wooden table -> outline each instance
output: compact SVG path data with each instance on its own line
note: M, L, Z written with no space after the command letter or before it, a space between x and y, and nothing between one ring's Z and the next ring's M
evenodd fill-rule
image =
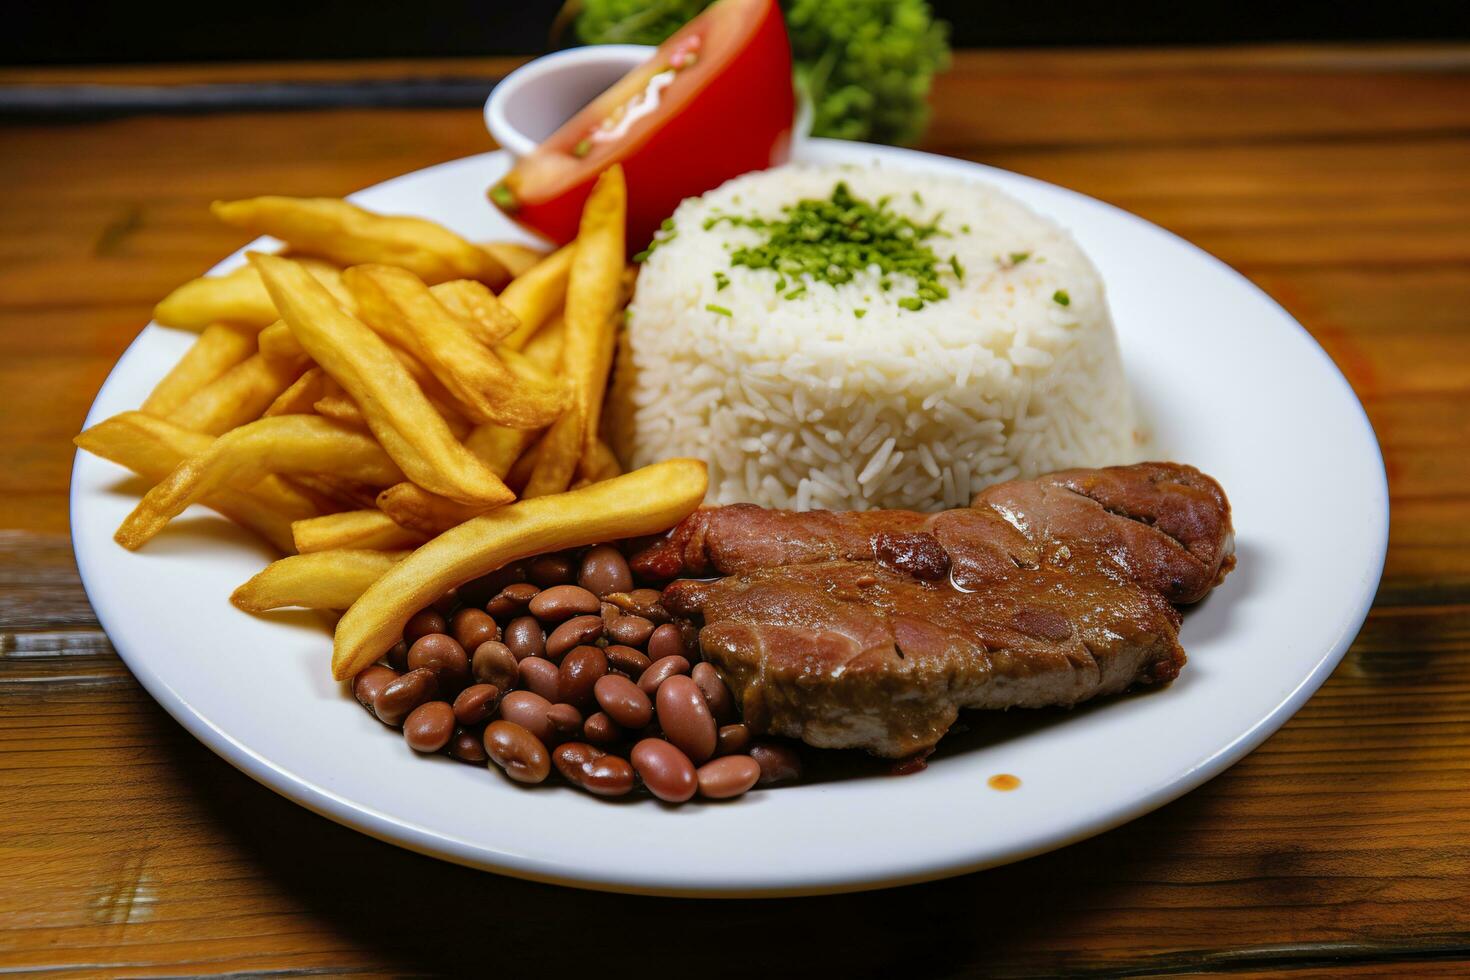
M263 193L336 194L491 146L473 108L355 108L11 119L0 125L0 738L0 969L116 975L479 972L554 976L603 963L599 949L665 921L665 944L640 944L638 973L1003 976L1287 972L1293 977L1470 974L1470 320L1470 48L1376 47L964 54L938 86L929 148L1053 180L1142 214L1217 254L1266 289L1318 337L1362 397L1385 449L1393 494L1392 546L1376 607L1338 672L1284 729L1234 769L1177 802L1110 834L1018 865L933 884L837 898L709 903L612 897L484 875L417 856L338 827L257 786L194 741L144 694L107 645L78 583L66 534L70 443L100 382L162 294L243 241L206 215L209 200ZM289 79L448 79L456 92L507 67L486 61L0 73L0 83L137 85Z

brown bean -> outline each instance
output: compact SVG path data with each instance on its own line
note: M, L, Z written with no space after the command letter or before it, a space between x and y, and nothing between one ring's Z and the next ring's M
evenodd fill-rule
M636 682L651 663L650 658L632 647L615 644L610 644L604 649L604 653L608 660L610 669L623 673Z
M495 711L502 690L494 684L474 684L462 690L453 702L454 715L460 725L473 726L485 721Z
M649 657L654 660L669 656L686 656L687 652L678 627L670 623L664 623L656 628L648 639L646 649Z
M508 623L503 632L502 641L512 652L518 661L534 656L544 656L546 637L541 624L533 617L528 615L513 619Z
M583 736L586 741L597 746L605 746L619 741L623 734L621 727L617 725L607 713L600 711L587 716L583 724Z
M755 742L750 748L748 753L759 765L761 772L759 784L764 786L799 780L802 773L802 762L798 753L791 746L778 742L761 740Z
M722 725L717 732L716 756L721 756L746 753L751 744L752 738L749 727L742 723Z
M618 549L610 545L600 545L592 548L583 556L578 576L579 585L600 597L617 592L626 592L633 588L633 579L627 560Z
M728 687L712 664L701 662L692 668L691 677L699 687L718 725L728 723L735 717L736 711L733 697Z
M519 679L518 663L513 653L505 644L492 640L481 644L475 648L471 664L473 677L478 683L493 684L504 690L508 690L515 686Z
M528 569L530 581L544 589L552 586L573 582L577 568L571 558L563 554L549 554L537 557L531 561Z
M581 712L573 705L562 703L552 704L546 713L547 720L551 727L553 741L564 741L580 734L583 724L583 717Z
M505 771L506 775L517 782L532 784L543 782L547 777L550 769L550 759L544 744L525 728L509 720L497 720L486 727L483 739L484 747L491 761Z
M703 763L713 755L717 736L716 725L699 687L689 676L677 675L670 677L659 686L656 697L656 710L659 723L668 739L677 746L697 764Z
M495 620L491 615L478 608L466 607L455 613L452 622L452 634L465 650L470 651L476 650L482 643L499 639L499 630Z
M670 742L657 738L646 738L636 744L631 752L631 761L639 776L652 794L665 802L680 803L692 798L698 785L695 766L682 751Z
M593 703L594 685L607 674L608 662L604 653L597 647L584 645L575 648L567 654L560 665L557 700L582 709Z
M653 697L662 683L669 677L688 673L690 669L689 661L681 656L668 656L652 662L640 677L637 683L639 687L646 695Z
M414 614L405 625L403 632L403 640L410 645L423 636L434 634L448 633L448 623L443 614L438 610L432 607L428 607Z
M667 623L671 617L661 602L662 594L658 589L640 588L624 593L612 593L602 598L617 605L626 612L644 617L658 623Z
M756 785L762 774L761 766L749 755L731 755L716 759L701 766L696 773L700 796L711 799L726 799L741 795Z
M585 644L590 644L603 635L603 624L599 615L580 615L566 621L557 627L546 639L546 656L558 660L574 647Z
M632 789L634 784L634 773L630 764L622 758L607 754L589 744L580 742L570 742L558 747L553 754L553 760L558 770L568 782L596 795L605 796L624 795Z
M652 718L653 710L648 695L635 684L621 675L607 674L596 681L593 692L597 702L608 715L622 727L637 729L646 726Z
M379 692L374 701L373 709L378 718L388 725L399 726L412 710L437 695L439 687L438 676L433 670L419 669L408 672L388 684Z
M480 736L476 732L465 729L459 729L452 736L448 746L448 754L459 761L474 764L484 764L488 758Z
M446 634L436 633L419 638L409 648L408 665L411 670L431 669L438 675L440 691L447 695L452 695L469 683L471 678L469 660L464 648L452 637Z
M558 698L559 674L557 665L551 661L540 657L529 657L519 663L519 686L553 702Z
M389 649L385 656L386 661L391 668L400 673L407 670L407 658L408 644L401 639Z
M634 615L625 615L616 619L605 628L609 637L618 643L636 647L643 646L649 639L655 628L654 624L648 619Z
M526 572L523 565L513 564L487 574L462 585L457 589L460 600L464 605L484 608L492 598L513 584L524 582Z
M389 667L373 664L360 672L353 678L352 689L355 697L362 706L370 711L379 692L400 675Z
M531 599L540 592L538 587L530 583L523 582L508 585L487 602L486 611L498 620L507 620L525 612Z
M623 611L619 607L612 603L601 601L599 609L599 614L603 620L605 628L614 620L624 615Z
M595 614L600 611L600 601L593 593L576 585L558 585L546 589L537 594L528 605L529 612L544 622L561 622L575 616Z
M545 742L551 739L553 732L552 724L547 715L553 704L542 696L531 691L513 691L503 697L499 706L499 718L512 722L525 729L539 740Z
M437 752L447 745L455 729L455 710L445 701L430 701L416 707L406 718L403 725L404 737L409 746L416 751L426 753Z

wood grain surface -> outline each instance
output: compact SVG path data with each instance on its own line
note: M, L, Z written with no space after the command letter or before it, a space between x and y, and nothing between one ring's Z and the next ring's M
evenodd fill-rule
M260 787L197 744L142 691L109 647L78 584L66 530L70 443L98 386L164 292L242 243L242 236L208 218L209 200L263 193L338 195L409 170L492 148L474 109L214 112L59 121L0 120L0 808L0 970L56 975L333 974L619 975L998 976L1230 974L1300 978L1470 974L1470 183L1470 47L1287 48L965 54L938 84L928 148L1056 181L1143 215L1221 257L1271 293L1319 339L1361 396L1384 447L1392 493L1391 549L1376 606L1340 669L1296 717L1245 761L1189 796L1107 835L1017 865L928 885L834 898L741 902L619 898L509 880L438 863L337 827ZM497 77L506 61L0 72L0 85L167 85L249 81ZM1244 385L1208 397L1249 397Z

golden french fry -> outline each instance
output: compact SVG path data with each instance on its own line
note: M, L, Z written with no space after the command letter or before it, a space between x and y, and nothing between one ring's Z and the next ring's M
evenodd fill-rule
M328 394L318 399L313 405L314 412L322 416L364 432L370 431L366 419L355 401L344 394Z
M499 300L519 322L517 330L502 342L512 349L521 350L563 302L569 271L577 243L573 242L559 249L511 281L500 293Z
M410 553L406 551L334 550L291 556L275 561L234 591L230 602L246 612L260 612L289 607L341 610L348 608L369 586Z
M213 435L218 435L257 418L306 371L308 360L303 356L290 360L272 360L257 353L235 365L215 380L197 390L167 416L168 420L189 429Z
M221 221L254 233L275 236L299 251L333 260L344 266L379 262L408 269L430 284L460 278L474 278L499 289L510 278L505 266L490 254L434 222L415 217L378 215L339 199L267 196L229 202L215 202L210 209Z
M463 504L425 491L411 483L404 482L382 490L375 502L377 507L399 525L427 536L435 536L487 511L483 506Z
M599 482L620 475L623 471L621 464L612 450L606 443L599 439L594 443L593 454L593 464L587 477L594 482Z
M531 555L664 531L692 512L702 502L708 483L704 462L680 459L661 462L565 495L522 501L502 507L455 527L417 549L370 586L339 621L334 640L332 671L336 679L346 679L372 663L401 638L407 619L451 588Z
M459 279L433 285L429 290L444 308L466 321L476 339L488 346L493 346L514 332L519 325L516 319L483 283L466 279Z
M537 440L539 433L534 431L511 429L496 425L482 425L476 427L465 439L465 446L484 462L498 476L504 478L514 464Z
M523 499L563 493L573 481L582 452L582 418L577 410L571 409L564 413L550 428L537 445L534 466L521 492Z
M190 348L158 383L140 408L142 412L164 418L185 402L191 395L255 353L256 341L254 333L247 329L224 323L215 323L205 326Z
M467 503L499 504L514 499L507 486L455 438L443 416L433 406L384 340L337 305L329 294L293 261L273 256L257 255L252 257L285 320L306 351L361 407L375 437L409 479L428 490Z
M345 511L299 520L292 524L291 531L296 552L306 553L345 548L384 550L395 550L416 547L425 540L424 536L400 526L377 508Z
M512 277L520 276L548 255L544 250L518 243L508 242L485 242L479 246L496 258L505 266Z
M560 370L565 332L565 321L562 315L556 314L525 345L521 350L524 359L534 364L542 370L548 372L555 372ZM506 349L501 344L501 350Z
M348 270L344 278L357 301L361 320L422 362L445 387L473 422L495 422L517 428L537 429L546 426L560 414L565 400L560 388L524 382L471 333L464 320L447 311L419 279L406 270L380 265L361 265Z
M288 415L255 421L217 437L205 451L184 460L168 476L148 492L118 530L114 538L130 551L142 546L188 506L218 488L233 483L247 484L273 473L305 473L328 472L338 477L381 486L401 481L402 473L374 439L317 416Z
M506 483L519 494L524 495L524 491L535 469L545 436L530 447L514 462L504 478Z
M293 414L311 414L314 403L325 395L329 379L319 367L312 367L305 372L272 402L262 414L262 418Z
M208 276L189 281L170 293L154 308L154 320L162 325L186 329L200 330L212 323L221 321L258 329L277 321L279 316L256 271L248 264L220 276ZM340 270L320 260L303 258L303 264L335 294L340 294Z
M258 349L261 355L274 361L286 361L305 356L305 352L284 320L277 320L261 330L257 338Z
M74 441L80 448L124 466L155 482L164 478L186 458L208 449L214 439L139 412L125 412L97 424L75 437ZM256 533L285 554L294 550L293 522L311 519L318 513L311 501L275 477L269 477L246 489L222 487L207 495L201 502L243 527Z
M320 502L319 507L320 512L326 514L348 510L356 510L375 506L375 502L379 488L356 481L317 474L296 474L289 477L289 482Z

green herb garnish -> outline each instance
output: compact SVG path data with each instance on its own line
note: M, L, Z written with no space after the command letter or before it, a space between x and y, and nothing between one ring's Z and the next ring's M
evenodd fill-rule
M713 275L716 285L716 290L720 291L729 286L730 282L729 278L723 271L715 271Z
M1018 265L1030 258L1031 253L1028 251L1012 252L1009 256L1009 261L1012 266Z
M1068 292L1063 289L1057 289L1054 293L1052 298L1054 302L1065 307L1070 305L1070 298Z
M489 196L492 202L502 210L512 214L518 207L518 202L516 196L504 183L493 186L489 192Z
M574 145L570 153L575 157L580 158L586 157L590 151L592 146L590 140L584 138Z
M714 304L706 304L705 309L710 312L727 317L733 317L732 311L725 307Z
M859 308L854 310L854 314L857 319L861 319L866 315L867 311L865 308Z

